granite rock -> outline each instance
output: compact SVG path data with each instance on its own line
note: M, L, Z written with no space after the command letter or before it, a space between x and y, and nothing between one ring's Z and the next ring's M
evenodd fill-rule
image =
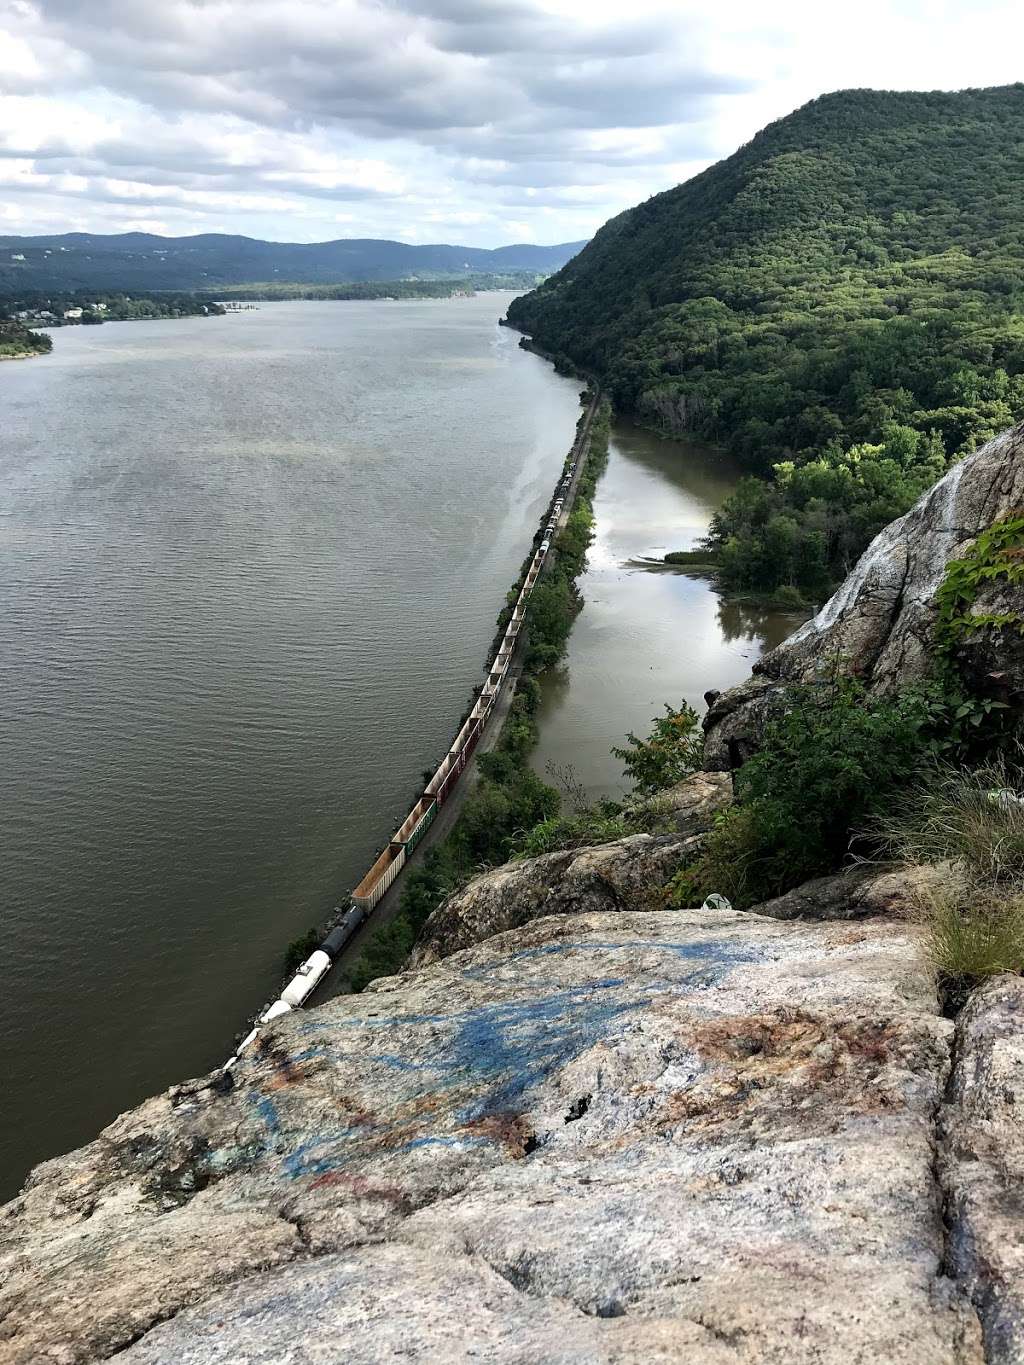
M942 1114L939 1168L947 1195L946 1219L950 1230L950 1266L969 1290L983 1325L987 1365L1014 1365L1024 1359L1024 1071L1024 979L1006 976L994 978L974 992L957 1018L953 1073Z
M978 1317L962 1287L948 1276L934 1121L948 1082L951 1023L940 1015L913 925L879 919L850 924L789 922L730 911L636 911L552 915L282 1022L239 1067L233 1089L186 1084L120 1118L86 1148L37 1168L24 1193L0 1213L0 1361L7 1365L104 1360L120 1352L126 1364L291 1361L548 1362L635 1365L652 1361L949 1364L982 1361Z
M753 678L716 698L705 718L706 741L705 764L711 771L736 768L759 747L766 722L780 704L785 684L814 681L837 666L864 681L870 693L889 696L928 676L935 663L936 596L950 560L961 557L981 532L1024 507L1024 425L1007 431L956 465L903 516L886 527L873 541L845 581L817 615L755 665ZM959 662L978 694L1018 702L1024 700L1024 643L1018 632L979 630L966 635L959 648ZM974 605L975 614L1021 613L1021 586L997 578L985 588Z
M755 913L778 919L853 920L874 916L919 918L930 889L942 884L949 872L942 867L932 865L885 867L861 863L836 874L813 879L776 898L752 907Z
M411 966L423 965L542 916L600 911L633 911L658 907L662 901L661 890L685 859L690 845L686 836L637 834L601 845L559 852L508 864L482 874L446 900L427 920L410 959Z
M733 802L733 786L730 774L723 772L697 771L670 787L648 797L627 801L624 806L625 813L632 818L656 818L674 826L675 832L688 836L703 834L710 830L718 814Z

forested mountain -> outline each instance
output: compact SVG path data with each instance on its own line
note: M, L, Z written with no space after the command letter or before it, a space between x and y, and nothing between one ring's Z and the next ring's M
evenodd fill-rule
M690 432L727 445L753 470L772 477L771 484L748 485L719 518L714 543L732 585L820 587L843 572L873 533L900 512L953 459L1024 414L1024 85L950 93L897 93L854 90L823 96L764 130L726 161L608 222L577 258L510 309L510 319L546 347L603 376L619 408L669 432Z
M554 246L512 245L491 250L449 245L414 246L387 240L356 239L307 244L268 242L241 236L210 234L175 238L136 233L109 235L75 233L46 237L0 237L0 292L94 289L208 289L217 285L278 281L315 284L402 279L413 275L424 278L527 271L542 275L563 266L584 244L579 242Z

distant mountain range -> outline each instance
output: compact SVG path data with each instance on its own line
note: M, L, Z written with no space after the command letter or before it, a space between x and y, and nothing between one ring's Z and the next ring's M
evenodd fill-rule
M489 250L446 244L414 246L390 240L348 239L308 244L269 242L242 236L210 234L174 238L141 233L106 235L71 233L52 236L0 236L0 292L57 289L211 289L219 285L277 281L317 284L525 272L546 275L561 268L585 245L584 241L550 246L512 245Z

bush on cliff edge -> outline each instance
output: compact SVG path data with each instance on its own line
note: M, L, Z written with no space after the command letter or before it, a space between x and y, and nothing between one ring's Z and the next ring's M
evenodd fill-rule
M936 698L922 689L886 701L868 697L862 684L853 678L837 677L826 683L795 686L789 691L787 709L767 727L763 748L736 773L736 803L720 816L696 862L676 876L671 894L675 904L695 904L712 892L723 893L741 908L779 895L804 881L836 869L847 853L853 832L882 807L893 791L910 781L937 746Z
M929 959L946 985L968 986L992 974L1024 971L1024 759L1024 748L1018 743L1002 756L971 770L941 762L928 771L921 780L898 794L867 831L888 855L904 863L942 865L943 878L922 880L918 908L927 927Z

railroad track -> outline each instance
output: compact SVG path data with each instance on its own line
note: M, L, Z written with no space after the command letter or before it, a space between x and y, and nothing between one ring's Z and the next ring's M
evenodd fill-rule
M303 962L278 998L265 1007L221 1070L228 1074L267 1023L303 1006L394 883L462 777L505 688L510 685L509 673L525 626L527 602L535 584L548 565L555 533L567 521L576 495L583 462L589 452L590 431L601 399L596 385L550 502L540 545L533 556L502 641L488 665L486 682L468 717L421 796L352 893L348 909L337 908L338 919L319 947Z

